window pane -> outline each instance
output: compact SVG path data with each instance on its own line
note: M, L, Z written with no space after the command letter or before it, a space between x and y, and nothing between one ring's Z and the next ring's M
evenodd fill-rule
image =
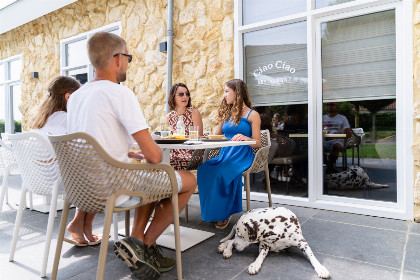
M20 78L22 67L21 60L19 59L17 60L16 60L9 62L9 80L20 80Z
M65 46L66 50L66 66L76 66L83 65L87 64L88 60L86 42L88 41L85 39L82 40L70 43Z
M396 48L395 25L395 12L393 10L323 23L321 26L322 30L322 60L323 92L325 100L364 100L388 98L395 99L396 83Z
M316 7L317 9L326 7L331 6L348 2L355 1L353 0L316 0Z
M253 106L276 105L298 103L307 103L307 54L306 31L306 21L248 33L244 34L245 58L245 78L249 91L252 100Z
M0 131L1 133L5 132L5 90L4 86L0 85Z
M0 64L0 83L3 83L5 80L5 68L4 64Z
M321 44L322 50L323 112L322 122L323 122L324 185L323 192L327 195L393 202L397 202L396 138L396 64L395 9L346 19L322 23L322 39ZM346 177L347 172L353 173L348 181L340 180L337 176ZM361 184L357 183L358 178L369 178Z
M22 131L21 124L22 119L22 115L19 109L19 105L21 104L21 85L19 84L20 85L15 85L11 87L13 102L13 112L14 128L14 132L20 132Z
M267 20L289 15L306 11L306 0L296 0L292 1L288 0L258 0L260 1L252 0L243 0L243 23L244 25Z
M67 76L70 76L74 78L80 82L82 84L86 83L88 79L87 69L86 67L78 69L67 71Z

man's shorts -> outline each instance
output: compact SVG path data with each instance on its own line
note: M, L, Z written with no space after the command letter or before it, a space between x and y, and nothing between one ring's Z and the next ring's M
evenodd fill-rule
M129 200L131 200L131 197L126 195L121 195L117 197L115 204L115 206L123 207L127 207L128 204L126 203L130 203ZM175 170L175 174L178 185L178 194L182 188L182 180L180 175Z
M342 148L344 144L344 140L340 139L336 139L334 140L324 141L323 143L323 147L325 151L331 151L333 146L333 145L337 143L341 145Z

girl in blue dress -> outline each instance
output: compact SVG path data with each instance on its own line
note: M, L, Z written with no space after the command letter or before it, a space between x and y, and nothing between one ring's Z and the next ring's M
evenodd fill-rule
M223 134L232 141L256 141L256 145L248 146L249 145L226 147L222 148L219 157L207 161L200 166L198 170L197 177L200 201L202 219L207 222L217 221L216 227L223 229L228 225L232 214L238 213L242 212L242 173L250 167L254 159L252 148L259 148L261 144L260 127L261 120L259 114L255 111L251 109L251 104L246 84L241 80L235 79L228 81L225 85L223 99L218 110L218 118L219 124L216 129L215 134Z

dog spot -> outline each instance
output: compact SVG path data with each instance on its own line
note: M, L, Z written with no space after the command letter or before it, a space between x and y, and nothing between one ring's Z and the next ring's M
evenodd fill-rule
M275 227L272 225L270 225L269 228L272 229Z
M252 227L249 223L245 224L245 226L248 230L249 234L248 235L249 239L251 242L256 240L259 226L258 228L258 222L251 219L250 222L252 223Z
M265 224L269 225L270 223L266 218L264 221Z
M282 239L286 238L285 237L285 233L284 233L279 237Z
M287 232L287 228L284 228L284 232Z
M260 222L263 222L263 219L260 219Z
M291 216L290 219L290 221L296 225L297 227L298 223L298 219L294 216Z
M286 217L279 215L281 216L277 216L274 218L279 218L281 222L284 222L288 219Z

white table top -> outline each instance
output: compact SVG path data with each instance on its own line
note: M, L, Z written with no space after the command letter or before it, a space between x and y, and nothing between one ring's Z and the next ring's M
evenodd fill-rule
M156 144L162 149L191 149L189 150L205 149L218 148L230 146L251 145L256 144L256 141L203 141L187 141L181 144Z

